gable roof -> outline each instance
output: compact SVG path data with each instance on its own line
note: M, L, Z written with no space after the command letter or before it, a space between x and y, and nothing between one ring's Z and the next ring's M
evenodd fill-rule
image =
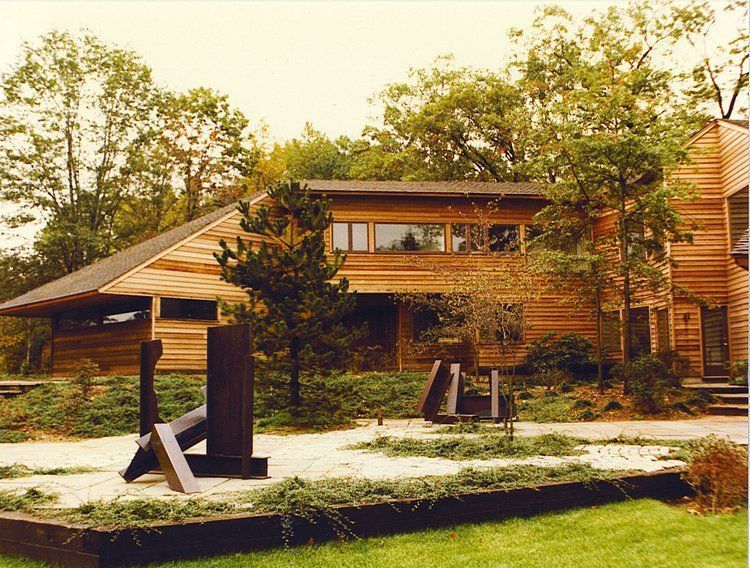
M368 181L346 180L302 180L302 184L307 184L312 191L323 193L376 194L440 195L461 197L469 195L503 196L514 197L528 197L535 198L542 197L542 184L533 182L479 182L457 181Z
M154 237L144 241L23 294L0 305L0 313L23 306L94 292L158 254L234 211L236 202L216 210ZM253 198L263 194L255 194Z

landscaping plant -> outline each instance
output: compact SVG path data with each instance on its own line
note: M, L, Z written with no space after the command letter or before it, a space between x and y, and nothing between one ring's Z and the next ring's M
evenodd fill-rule
M223 280L240 288L247 293L248 301L232 307L235 320L250 323L253 329L255 346L264 356L261 362L265 368L285 373L288 378L288 401L293 413L299 412L302 402L300 378L303 372L325 372L346 367L351 358L350 343L358 335L344 324L344 317L354 310L356 301L346 278L334 279L347 257L338 249L328 256L325 234L333 221L330 198L312 196L307 186L301 186L297 181L274 183L268 190L268 196L275 202L274 206L262 205L256 208L247 201L241 201L238 208L242 215L240 225L247 234L245 239L238 236L234 249L221 239L222 253L214 255L221 266Z
M671 375L661 360L652 355L645 355L617 365L612 370L612 375L630 386L630 393L637 409L649 414L658 413L664 408L666 389Z
M695 502L701 512L709 511L715 513L723 509L746 506L748 497L748 453L746 448L712 435L688 445L688 469L684 477L696 492Z

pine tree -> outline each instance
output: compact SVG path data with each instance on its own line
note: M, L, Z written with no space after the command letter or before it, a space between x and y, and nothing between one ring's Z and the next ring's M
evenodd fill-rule
M243 215L240 225L248 235L245 239L238 235L235 250L221 240L222 253L214 254L222 268L222 279L241 288L248 294L249 302L235 307L235 317L253 324L255 348L267 355L269 367L289 374L289 401L292 408L301 406L300 377L302 372L325 371L345 365L350 358L349 344L358 332L347 328L342 319L355 308L355 294L349 292L347 278L333 280L346 258L338 248L329 256L326 251L325 233L333 221L329 199L312 196L307 186L301 187L297 181L278 182L268 189L268 194L275 202L273 206L261 206L253 211L248 202L240 202L238 209Z

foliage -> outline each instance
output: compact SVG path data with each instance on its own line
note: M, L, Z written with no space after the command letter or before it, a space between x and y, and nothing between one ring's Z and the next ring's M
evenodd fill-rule
M730 376L729 382L732 384L748 386L748 359L746 358L735 362L731 365L729 374Z
M550 203L536 216L548 234L560 233L565 236L591 234L591 222L606 212L613 214L613 231L595 236L588 249L596 255L612 249L620 254L609 257L610 275L619 290L618 301L623 310L623 351L626 362L631 356L631 300L634 289L663 289L667 284L664 275L648 259L662 254L666 242L690 241L692 224L677 211L674 200L692 198L692 188L671 175L688 157L681 145L697 123L696 117L675 103L674 74L656 61L655 43L669 43L680 30L676 22L660 17L661 6L633 2L625 6L609 7L606 12L593 14L577 27L569 14L559 7L546 7L528 34L517 32L527 50L515 60L518 69L539 105L539 135L545 150L535 158L535 166L555 180L545 190Z
M640 410L647 413L656 413L662 410L664 406L665 391L670 379L670 374L661 360L652 355L645 355L636 359L616 365L612 370L612 375L616 378L631 385L631 393L636 406Z
M606 412L614 410L621 410L623 407L621 403L619 401L615 400L609 400L602 409Z
M250 491L224 494L224 498L156 499L133 499L110 501L93 501L61 513L66 519L89 526L119 528L142 526L161 521L182 521L188 519L251 511L257 513L277 513L283 515L285 527L292 529L295 517L314 521L322 516L338 525L342 536L353 536L347 529L348 520L333 508L340 505L357 505L386 501L392 499L415 499L428 502L465 493L495 489L506 489L559 481L592 481L610 479L621 472L596 470L587 465L567 464L554 467L543 467L528 465L481 469L463 468L458 474L415 478L379 479L355 478L329 478L310 480L292 477L263 488Z
M747 109L745 95L748 84L748 53L747 46L750 39L747 26L748 12L747 4L736 0L725 3L723 10L733 16L735 20L736 30L730 39L716 29L718 20L715 8L711 3L703 0L697 0L686 4L674 6L674 18L679 21L689 45L698 53L697 61L689 72L691 83L687 91L690 103L697 108L710 106L718 110L722 118L729 119L734 114L743 116Z
M9 436L3 441L20 442L39 433L58 436L71 436L88 438L128 434L136 431L138 426L139 396L137 377L120 377L94 378L92 385L92 395L90 400L81 399L77 387L69 383L50 383L35 388L28 392L8 400L0 408L0 433L7 432ZM156 380L156 389L161 416L166 420L171 420L202 404L204 400L200 388L204 381L180 376L158 376ZM70 400L76 400L76 413L72 418Z
M671 387L677 387L681 386L681 379L687 375L690 369L690 359L687 357L678 353L675 349L666 349L658 352L654 355L662 362L667 374L666 378L667 385Z
M347 179L351 165L351 158L349 154L351 143L348 138L341 136L337 141L332 141L322 133L314 129L312 123L307 122L300 138L292 138L276 149L286 167L285 173L289 178L306 180L317 179Z
M132 175L134 153L140 150L140 136L148 124L150 108L155 92L150 69L132 52L107 45L91 34L75 36L66 32L51 32L34 44L24 44L18 63L3 78L0 101L0 198L21 206L11 222L17 226L40 217L46 222L36 246L60 272L71 272L112 252L114 220L124 200L135 191Z
M71 467L39 468L34 468L19 464L11 465L0 465L0 479L13 479L23 477L38 475L49 475L53 476L62 475L71 475L85 473L89 473L97 470L95 468L79 466Z
M591 361L592 351L592 346L589 340L576 333L571 332L560 334L556 332L548 332L538 339L534 340L529 343L526 359L526 364L535 372L549 371L553 369L571 372L575 369L582 367Z
M57 500L57 496L32 487L22 492L18 491L8 491L6 490L0 491L0 511L30 511L40 507L52 504Z
M746 506L748 497L748 453L746 448L712 435L692 443L688 447L689 462L685 478L696 493L696 502L700 511L709 511L714 513L726 508L741 506Z
M331 258L326 252L325 233L333 221L329 198L313 198L307 186L301 187L298 182L277 183L268 190L269 197L274 200L274 207L263 205L253 210L248 202L241 202L237 209L244 215L239 225L249 235L247 241L238 235L235 250L221 240L222 254L214 254L222 269L222 279L243 289L248 294L249 304L239 303L234 310L235 318L252 324L256 347L264 354L267 367L289 374L289 403L295 412L301 407L300 376L302 371L325 371L345 367L351 356L349 344L357 335L344 325L343 318L355 308L355 295L348 292L348 281L344 278L332 281L347 257L337 248Z
M585 442L579 439L557 434L550 434L533 437L519 437L511 438L503 435L501 431L490 429L486 431L480 430L478 434L431 437L425 440L417 438L380 436L371 441L361 442L348 447L352 449L379 452L391 457L406 456L421 456L456 460L489 459L505 457L521 458L540 455L551 456L569 456L578 454L575 448Z

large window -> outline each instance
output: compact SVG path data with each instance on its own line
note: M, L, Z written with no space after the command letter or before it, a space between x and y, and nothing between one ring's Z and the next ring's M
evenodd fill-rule
M367 223L361 222L333 222L332 234L333 248L337 248L343 251L368 251L368 228Z
M375 250L380 251L410 251L441 252L445 251L445 224L411 224L375 223Z
M748 223L749 219L748 210L748 188L744 188L731 196L727 199L727 204L729 216L730 250L736 245L739 240L748 229Z
M143 320L150 318L150 312L151 298L134 298L133 300L78 310L63 312L58 315L56 319L55 328L60 330L75 329Z
M209 320L214 321L218 319L217 301L184 299L172 298L161 298L160 309L160 317L167 319L194 320Z
M452 251L459 252L482 251L482 232L480 226L473 224L452 224L451 229Z
M519 225L491 225L487 231L487 240L486 247L489 252L514 252L520 250L520 229Z

